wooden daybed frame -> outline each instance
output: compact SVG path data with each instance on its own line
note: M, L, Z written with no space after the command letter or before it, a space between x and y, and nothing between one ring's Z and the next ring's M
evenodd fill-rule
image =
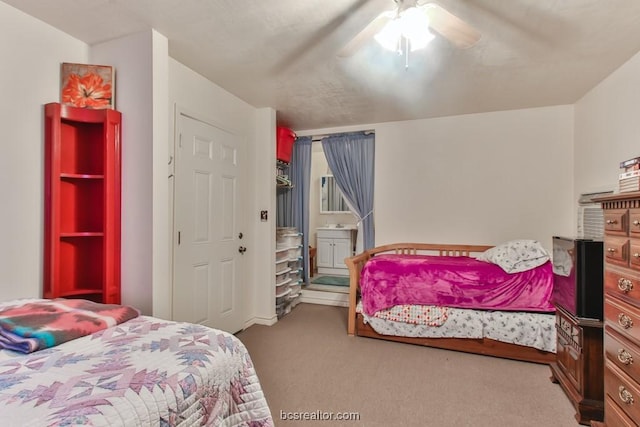
M384 335L377 333L369 324L365 324L362 314L356 313L356 306L360 293L360 276L362 268L371 257L383 253L406 254L413 255L417 254L447 256L469 256L483 252L493 246L474 245L408 243L396 243L376 247L365 251L360 254L344 259L350 274L349 308L348 317L348 334L367 337L465 352L504 358L530 362L548 364L556 359L555 353L548 352L529 347L502 342L487 338L474 339L460 338L435 338L407 337Z

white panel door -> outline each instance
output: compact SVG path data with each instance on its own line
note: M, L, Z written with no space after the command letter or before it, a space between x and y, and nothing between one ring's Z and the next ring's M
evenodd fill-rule
M241 177L241 146L236 135L185 115L179 114L178 119L178 139L176 145L174 236L174 274L172 292L173 320L201 324L234 333L242 329L246 318L243 309L244 294L243 259L241 234L242 226L240 185Z

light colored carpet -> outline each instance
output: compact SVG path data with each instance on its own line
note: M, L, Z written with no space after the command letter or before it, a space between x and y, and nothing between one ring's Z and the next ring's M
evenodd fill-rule
M249 350L277 426L350 426L493 427L498 426L521 427L577 427L573 407L558 385L551 383L549 366L351 336L346 335L347 308L306 304L300 304L273 326L255 325L237 334ZM298 411L357 412L361 421L282 421L280 415L282 410L286 413Z

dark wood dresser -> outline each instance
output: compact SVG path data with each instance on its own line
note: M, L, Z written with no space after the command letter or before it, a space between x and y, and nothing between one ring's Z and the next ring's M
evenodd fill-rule
M605 358L604 387L605 391L605 406L604 423L593 423L593 425L605 425L611 427L640 425L640 192L629 192L598 198L594 201L600 202L604 210L605 230L604 248L605 254L604 308L605 328L604 348Z
M589 425L592 420L603 420L603 328L601 320L577 318L559 306L556 312L556 321L557 339L556 362L551 362L550 367L552 375L551 380L560 384L562 388L574 406L576 411L575 419L581 424Z

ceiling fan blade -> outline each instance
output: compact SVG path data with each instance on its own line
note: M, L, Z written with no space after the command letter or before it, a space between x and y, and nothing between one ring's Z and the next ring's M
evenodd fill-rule
M383 12L374 19L339 51L337 55L340 57L347 57L353 55L356 51L360 49L363 44L373 38L376 33L380 31L389 20L393 18L395 12Z
M459 18L440 6L434 3L430 3L422 6L429 19L429 26L456 46L463 49L468 48L476 44L481 39L481 33L471 26Z

